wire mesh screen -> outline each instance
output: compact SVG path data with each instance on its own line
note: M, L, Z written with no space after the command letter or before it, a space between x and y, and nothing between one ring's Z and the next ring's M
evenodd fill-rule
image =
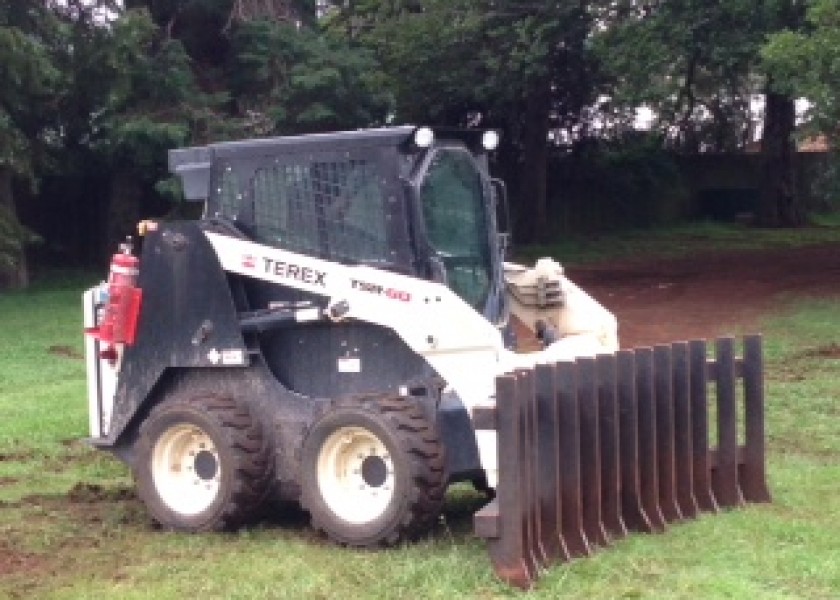
M217 209L223 215L247 225L256 241L297 252L334 260L392 265L403 261L393 245L402 246L407 240L388 240L396 234L390 221L396 208L394 194L387 191L378 161L361 158L346 158L333 155L310 156L311 161L283 162L279 160L247 161L222 168L217 186Z
M386 221L386 212L376 167L365 160L348 160L341 162L313 162L306 164L277 164L257 169L252 182L252 195L254 210L254 233L257 240L288 249L333 259L370 262L390 261Z
M239 189L239 181L236 173L229 167L222 171L219 181L218 195L219 199L219 211L224 215L233 218L237 216L241 199L241 195Z

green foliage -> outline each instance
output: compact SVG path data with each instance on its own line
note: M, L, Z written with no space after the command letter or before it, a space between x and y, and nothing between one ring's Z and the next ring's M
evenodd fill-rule
M358 41L373 50L381 60L391 87L395 90L397 121L451 122L463 119L464 115L452 115L453 109L462 111L466 108L478 105L483 99L477 96L488 81L478 81L488 71L481 62L479 41L483 19L480 10L470 10L462 1L448 2L434 0L424 3L424 11L416 11L412 3L394 4L369 2L350 7L333 26L337 29L346 25ZM447 65L444 70L433 65Z
M701 0L678 2L641 3L627 0L599 2L602 27L593 40L606 71L612 75L614 89L609 94L623 126L631 122L629 115L641 103L647 103L658 117L657 126L671 145L687 152L743 150L752 137L751 99L754 94L764 93L765 105L762 138L765 176L760 191L757 212L758 221L765 226L801 226L805 219L805 203L795 192L791 139L795 126L793 95L779 94L759 57L767 35L787 30L803 30L804 3L787 0L708 2Z
M815 207L820 212L840 212L840 155L836 150L827 153L822 163L811 179L811 192L819 204Z
M237 115L243 117L246 131L252 135L322 131L360 127L383 123L391 105L391 96L383 87L377 64L370 51L350 46L343 38L321 34L310 29L258 20L238 24L231 33L231 50L229 72L231 94L236 104Z
M115 22L107 56L111 87L106 103L98 117L98 151L106 155L110 163L118 168L132 167L139 174L162 175L168 149L185 145L194 140L202 126L201 119L211 101L200 93L196 85L189 58L180 42L166 38L152 20L147 11L127 11Z
M520 239L545 236L549 212L545 185L549 137L552 132L558 145L590 136L596 120L593 109L601 81L598 66L588 41L596 24L584 3L568 0L562 2L511 0L436 0L397 2L371 0L340 6L329 27L376 52L396 98L395 122L424 122L462 127L491 126L503 129L501 153L509 163L505 177L510 185L512 202L521 206L517 227Z
M722 151L736 148L743 143L749 123L749 99L761 82L753 77L758 50L766 30L765 10L748 1L710 2L694 0L687 2L664 2L651 6L630 2L607 3L600 16L609 24L593 38L593 46L612 81L610 108L625 126L632 124L631 116L636 107L646 105L654 109L657 116L657 127L688 148L696 149L703 145Z
M16 3L7 0L0 4L0 103L0 166L11 167L17 174L32 175L35 138L42 134L49 120L51 100L59 80L59 75L47 44L56 32L57 25L43 9L33 7L28 10Z
M44 161L42 155L56 129L55 96L60 90L61 75L55 63L54 44L61 43L63 33L59 23L43 5L11 0L1 0L0 5L0 285L25 285L27 278L24 246L38 239L18 221L12 184L13 175L21 176L34 183L37 169Z
M579 2L499 2L463 0L429 0L424 2L358 2L342 8L329 27L347 32L353 39L373 49L381 61L397 98L397 120L465 125L479 121L505 126L512 135L517 136L524 103L533 90L549 90L551 101L548 119L560 126L580 117L585 105L594 99L594 87L597 82L596 66L585 44L593 23Z
M27 245L39 242L41 238L25 227L11 214L7 207L0 205L0 273L18 269L23 250Z
M522 214L555 214L564 209L560 195L552 208L543 204L546 156L559 145L566 151L581 139L621 133L632 125L634 108L643 103L657 109L660 138L683 148L729 150L744 146L750 94L763 90L769 73L776 90L811 99L811 124L831 134L839 117L838 0L809 1L807 27L802 19L805 3L787 0L708 2L639 2L635 0L365 0L321 2L302 0L111 0L60 1L0 0L0 164L34 180L47 176L86 176L129 171L144 196L177 197L178 189L166 182L166 149L236 138L373 126L393 122L425 122L442 125L499 127L505 131L497 159ZM660 189L654 180L665 176L655 156L649 166L630 149L620 158L594 157L593 169L613 173L603 191L621 199ZM101 7L111 7L112 21L103 20ZM641 208L641 202L626 203L629 211ZM768 33L771 41L758 57Z
M10 114L0 105L0 166L8 167L17 173L27 173L31 172L30 158L29 153L29 143L18 127L16 127Z
M836 126L840 118L840 0L814 0L808 4L806 17L807 27L800 30L784 30L771 35L762 52L764 66L772 76L774 88L783 93L797 97L805 97L810 103L806 116L809 122L809 133L821 132L834 140L840 139L840 129Z

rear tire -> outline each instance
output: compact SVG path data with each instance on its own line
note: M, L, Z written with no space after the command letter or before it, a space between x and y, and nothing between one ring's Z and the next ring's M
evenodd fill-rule
M136 447L136 460L133 470L139 494L153 518L165 528L191 532L232 529L256 516L267 495L271 478L270 449L261 427L244 403L233 398L208 394L195 396L174 396L154 408L141 426Z
M443 448L432 425L418 406L400 397L381 396L339 402L313 426L303 445L301 460L301 504L310 514L313 527L339 543L357 547L390 546L407 539L414 539L428 532L436 522L442 506L446 482Z

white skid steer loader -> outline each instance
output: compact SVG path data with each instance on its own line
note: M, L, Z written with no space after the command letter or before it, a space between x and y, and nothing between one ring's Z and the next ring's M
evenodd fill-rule
M170 151L170 169L181 178L187 200L204 202L204 215L197 221L141 224L142 252L126 242L113 258L108 281L84 293L91 443L118 456L132 468L139 494L152 516L166 528L193 532L234 528L256 517L269 498L296 501L311 514L312 525L339 543L355 546L389 545L424 534L436 523L448 484L468 480L485 489L500 487L497 431L476 426L476 417L495 410L498 376L541 365L618 351L616 319L564 276L560 265L546 258L529 268L504 263L505 235L498 233L497 214L504 203L504 187L488 175L487 155L498 143L497 133L398 127L359 131L221 143ZM509 332L512 315L533 329L544 349L519 354Z

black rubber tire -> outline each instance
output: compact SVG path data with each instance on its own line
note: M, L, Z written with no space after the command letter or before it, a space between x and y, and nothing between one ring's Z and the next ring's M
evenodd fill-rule
M273 470L269 440L245 403L230 397L206 394L191 396L174 396L167 399L153 409L140 427L133 471L139 495L153 518L164 528L190 532L232 530L260 516L260 509L268 496ZM207 508L195 514L183 514L167 504L159 492L153 473L152 460L155 446L168 431L183 424L199 428L212 440L217 452L217 461L220 471L218 492Z
M337 402L311 429L303 445L301 459L301 506L310 513L313 528L326 534L330 539L343 545L358 547L392 546L402 541L415 539L429 532L437 522L442 508L446 484L444 450L433 425L429 423L424 412L414 402L395 396L376 396ZM344 427L360 427L373 434L384 444L393 462L394 493L387 507L375 518L362 524L348 522L333 512L325 501L318 480L318 461L323 445L333 433Z

